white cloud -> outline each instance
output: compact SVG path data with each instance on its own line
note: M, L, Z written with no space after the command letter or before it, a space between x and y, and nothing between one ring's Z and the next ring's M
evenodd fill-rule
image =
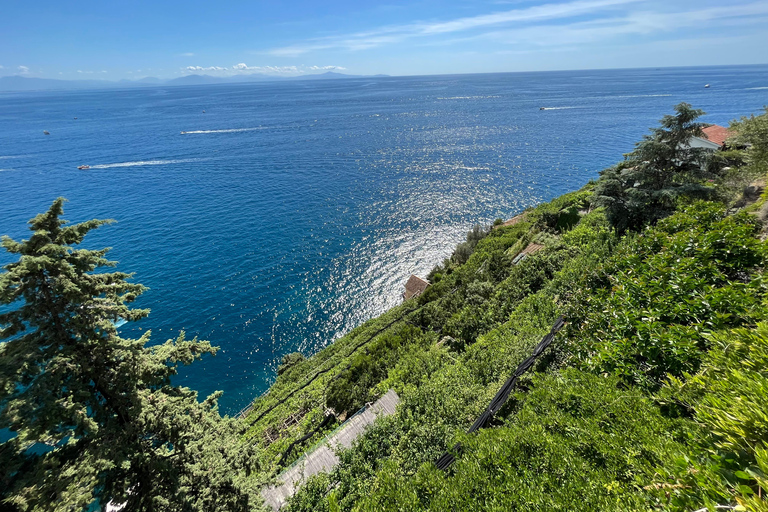
M578 0L564 3L553 3L469 17L465 17L443 22L413 23L396 26L385 26L371 31L352 34L347 36L316 39L306 43L272 49L269 53L274 55L295 56L312 51L330 49L362 50L403 41L409 38L431 36L458 32L516 22L532 22L568 18L601 11L613 9L619 6L640 1L641 0Z
M264 73L281 74L285 74L296 73L300 71L299 67L295 66L249 66L244 63L239 63L231 67L234 72L253 71Z
M29 67L21 65L17 67L18 72L23 75L28 74L29 74L30 70Z
M274 75L295 75L311 71L326 70L343 70L347 68L339 66L297 66L293 65L287 66L250 66L245 63L239 63L229 67L215 66L188 66L183 68L183 72L189 73L204 72L212 73L216 75L227 76L241 74L260 73Z
M564 25L553 25L530 27L517 30L499 31L487 33L477 37L491 39L499 43L537 47L570 46L595 42L603 43L607 40L621 36L641 36L649 34L663 33L672 34L677 41L681 29L688 27L701 27L712 21L716 21L719 27L764 23L768 10L768 4L750 4L742 6L710 8L685 12L668 12L664 13L647 11L630 13L623 17L601 19ZM540 37L543 30L548 34L547 38ZM465 42L466 39L451 42Z
M462 18L448 22L419 25L414 26L417 32L424 35L463 31L475 28L512 22L559 19L596 11L608 7L630 3L638 0L588 0L557 4L547 4L485 15Z
M188 66L184 69L191 72L206 71L224 71L226 68L215 66L206 67L196 66ZM140 69L139 72L141 71Z
M337 66L311 66L307 69L314 70L346 70L346 68L345 67Z
M682 27L721 27L727 25L753 24L762 16L768 14L768 2L762 1L711 7L687 8L675 2L639 0L574 0L560 3L550 3L443 21L410 23L379 27L373 30L340 36L318 38L268 51L272 55L293 57L314 51L336 49L353 51L373 48L419 38L427 45L443 45L482 39L490 39L511 43L524 41L539 47L560 44L574 44L608 40L622 35L666 33L675 34ZM452 33L457 37L447 39ZM586 16L593 19L584 22Z
M190 57L195 56L195 54L191 52L184 52L186 53L181 53L180 56L186 57Z

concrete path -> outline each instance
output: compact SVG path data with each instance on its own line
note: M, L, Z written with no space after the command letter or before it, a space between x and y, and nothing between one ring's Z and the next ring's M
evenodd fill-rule
M327 472L338 464L339 460L335 453L338 448L349 448L357 437L364 432L365 428L374 422L377 417L389 415L395 412L396 407L400 400L397 394L391 388L387 393L374 403L356 414L348 420L318 447L301 458L277 477L282 483L278 486L270 486L262 490L262 496L267 504L277 511L286 503L288 498L292 496L303 481L311 476L321 472Z

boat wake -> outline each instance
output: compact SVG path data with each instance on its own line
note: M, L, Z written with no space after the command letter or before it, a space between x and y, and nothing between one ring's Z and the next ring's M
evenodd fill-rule
M191 159L163 160L153 160L117 163L108 164L92 165L88 168L92 169L105 169L127 167L149 166L158 165L164 165L186 163L196 162L202 160L198 158Z
M206 134L229 133L233 133L263 130L269 127L254 127L252 128L238 128L230 129L208 130L204 130L182 131L181 133L182 135L197 134Z
M747 88L744 90L768 90L768 86L763 86L759 87L755 87Z
M641 94L639 95L624 95L606 96L606 98L635 98L656 97L669 97L673 95L671 94Z
M540 107L540 110L556 110L571 109L578 108L580 107L570 106L563 106L559 107Z
M475 99L484 99L501 98L497 95L486 95L484 96L464 96L442 97L438 97L437 100L454 100Z

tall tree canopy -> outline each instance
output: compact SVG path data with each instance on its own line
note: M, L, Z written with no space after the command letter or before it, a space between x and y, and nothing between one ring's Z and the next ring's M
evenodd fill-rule
M743 117L737 121L732 123L731 127L736 133L734 143L738 146L744 146L750 148L745 153L746 162L748 166L747 171L758 175L765 172L768 167L768 107L765 107L765 112L757 116L753 115L747 117Z
M617 230L636 229L669 215L674 211L677 199L682 196L705 198L712 190L701 183L706 176L707 150L690 146L691 137L703 135L702 129L705 125L696 121L704 112L686 103L680 103L674 107L676 114L662 117L659 127L654 129L639 142L631 153L625 155L625 162L603 171L595 191L595 205L605 207L609 221Z
M117 264L105 258L109 249L91 250L77 248L89 231L112 221L94 220L72 225L61 219L64 199L57 199L48 211L30 220L31 239L18 242L3 236L2 247L20 259L5 266L0 278L0 428L10 429L14 436L0 445L0 503L19 510L81 510L98 502L128 503L125 510L250 510L256 493L248 478L252 451L238 440L238 423L217 413L217 393L198 403L195 391L170 384L179 364L188 364L216 350L209 342L183 337L149 347L150 332L137 339L121 338L114 324L120 319L134 321L147 316L148 310L128 307L146 288L127 281L131 274L102 271Z

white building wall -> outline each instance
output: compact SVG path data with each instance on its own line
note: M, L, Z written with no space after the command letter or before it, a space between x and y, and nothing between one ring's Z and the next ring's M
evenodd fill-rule
M692 137L689 144L689 147L694 148L703 148L715 151L721 148L719 145L709 140L698 137Z

